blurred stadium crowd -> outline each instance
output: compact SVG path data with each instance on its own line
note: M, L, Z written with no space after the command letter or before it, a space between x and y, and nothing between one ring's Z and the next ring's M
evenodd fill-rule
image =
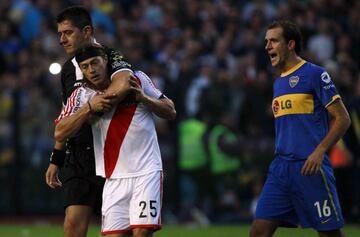
M170 222L186 222L206 225L211 222L226 223L249 220L269 164L273 156L273 123L271 107L272 93L272 82L278 73L271 68L264 50L264 34L268 23L278 18L294 20L301 28L304 37L303 58L325 67L332 77L352 117L352 126L344 138L331 152L346 221L359 221L360 190L360 1L324 0L252 0L121 0L117 1L103 0L1 0L0 5L0 184L2 189L0 197L0 215L19 214L49 214L62 212L61 192L51 190L45 185L44 174L53 145L54 120L61 109L60 88L60 74L52 75L49 71L49 65L54 62L64 63L67 57L58 42L55 17L66 6L82 4L91 11L97 41L120 50L135 69L146 71L162 91L176 103L178 117L176 121L168 122L157 120L157 128L165 169L164 220Z

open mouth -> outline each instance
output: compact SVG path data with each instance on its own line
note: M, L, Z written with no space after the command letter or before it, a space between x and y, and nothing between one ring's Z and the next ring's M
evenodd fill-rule
M276 63L277 57L278 59L278 54L276 53L268 53L270 60L272 64Z
M269 56L271 60L275 59L277 56L277 54L275 53L269 53Z

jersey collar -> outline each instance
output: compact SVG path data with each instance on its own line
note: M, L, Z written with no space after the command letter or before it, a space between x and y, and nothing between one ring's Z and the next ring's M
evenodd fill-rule
M283 77L288 75L292 73L298 69L304 64L307 62L305 60L301 60L300 62L290 69L284 72L282 72L280 76Z

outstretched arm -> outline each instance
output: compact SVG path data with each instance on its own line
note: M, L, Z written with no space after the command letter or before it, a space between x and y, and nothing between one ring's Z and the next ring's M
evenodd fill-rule
M318 172L321 167L322 161L326 152L344 135L346 131L350 126L351 122L349 115L341 99L338 99L327 107L328 112L330 113L334 120L327 135L324 138L310 155L307 159L301 171L303 175L312 175Z

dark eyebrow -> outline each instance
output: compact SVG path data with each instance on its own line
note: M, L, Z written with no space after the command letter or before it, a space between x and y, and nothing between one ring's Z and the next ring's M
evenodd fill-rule
M89 62L89 63L93 63L98 61L100 60L96 57Z
M79 66L82 67L86 66L90 63L80 63Z

